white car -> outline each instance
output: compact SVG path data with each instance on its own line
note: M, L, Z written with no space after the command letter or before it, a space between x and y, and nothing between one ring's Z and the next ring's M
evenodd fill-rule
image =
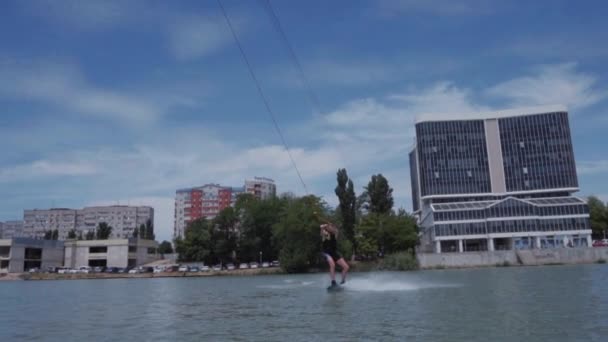
M251 262L249 265L251 269L257 269L258 267L258 263L256 262Z
M250 266L246 263L242 263L239 265L239 269L248 269L249 267Z
M188 266L180 266L178 270L180 272L188 272L189 269Z
M128 274L135 274L139 273L139 270L136 268L134 268L130 270L129 269Z
M87 266L82 266L78 269L77 273L80 273L87 274L91 272L91 267Z
M210 271L210 267L208 266L202 266L200 270L202 271L200 272L208 272Z
M263 262L261 266L263 268L269 268L270 266L271 265L267 262Z
M68 273L69 270L64 268L60 268L57 273L60 274L64 274Z
M235 268L236 267L232 264L229 264L226 266L227 270L234 270Z
M221 267L220 265L217 265L213 266L213 271L221 271Z
M165 271L164 267L155 267L153 271L153 273L160 273Z

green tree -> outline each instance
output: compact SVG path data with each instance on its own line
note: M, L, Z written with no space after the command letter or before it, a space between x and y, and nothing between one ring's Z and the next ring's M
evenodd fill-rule
M605 238L608 228L608 208L601 200L594 196L590 196L587 203L589 208L590 218L590 223L592 231L592 234L595 239L600 239Z
M417 235L418 230L415 218L406 213L403 209L396 214L392 213L386 214L371 213L363 218L358 228L360 234L358 238L362 253L369 257L372 257L377 254L385 255L402 251L413 251L417 243Z
M355 238L356 205L357 198L354 190L354 186L352 180L348 176L346 169L339 169L337 173L337 185L335 189L335 193L339 200L339 211L341 218L342 225L341 230L348 241L350 241L353 251L353 257L357 249L357 242Z
M94 240L96 235L94 230L91 230L87 231L87 232L85 236L85 240Z
M213 228L210 221L206 220L204 217L192 221L187 227L185 231L185 235L183 239L179 238L175 240L176 249L179 261L204 261L208 262L211 255L212 248L211 233Z
M173 248L170 242L165 240L161 242L158 248L158 252L161 254L172 254L173 252Z
M138 238L139 234L139 232L138 228L134 228L133 230L132 237L134 238Z
M316 213L324 211L324 207L320 199L314 196L308 196L287 201L285 209L282 212L279 222L274 226L274 237L276 245L280 246L279 255L279 259L281 263L281 267L288 272L300 272L305 271L317 263L320 244L319 224L320 223Z
M50 231L46 231L45 230L43 239L46 240L52 240L52 234L53 234L52 230L48 230Z
M79 231L78 236L78 240L83 240L83 235L82 231Z
M75 239L77 238L76 231L73 229L69 231L68 234L67 238L70 239Z
M245 262L258 260L260 255L268 260L272 260L278 256L278 250L273 239L273 226L279 222L281 213L285 205L289 200L275 197L264 200L259 200L249 201L242 207L239 218L240 224L240 233L238 253L238 258Z
M59 236L59 234L58 229L54 229L56 230L53 230L51 239L54 240L58 240Z
M149 240L155 240L154 227L152 222L150 218L146 222L145 229L146 235L145 233L145 238Z
M235 210L231 207L227 207L218 214L213 221L214 228L212 239L214 243L214 248L213 253L215 257L224 263L230 262L234 262L233 257L237 249L238 227L239 221Z
M363 200L363 207L371 213L382 214L387 214L391 212L394 204L393 195L392 197L393 190L389 185L387 179L381 174L373 175L367 186L365 187L365 191L361 199Z
M96 232L96 239L101 240L107 240L110 236L113 228L110 226L105 222L100 222L98 225Z

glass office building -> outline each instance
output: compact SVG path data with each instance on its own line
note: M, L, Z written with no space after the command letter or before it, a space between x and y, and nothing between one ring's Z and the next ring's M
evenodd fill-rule
M467 117L433 116L419 119L416 124L416 145L409 155L414 210L418 215L422 233L421 252L455 252L509 249L591 246L591 236L588 208L585 201L573 195L579 189L566 107L554 106L471 115Z

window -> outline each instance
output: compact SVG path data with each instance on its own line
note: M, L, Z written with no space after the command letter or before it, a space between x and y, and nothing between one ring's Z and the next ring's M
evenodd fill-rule
M520 148L525 148L525 143L522 141L520 141L519 144Z
M107 253L107 247L105 246L97 246L95 247L90 247L89 249L89 253Z
M472 176L472 171L468 170L467 173L467 175L470 179Z
M156 248L152 247L151 247L147 249L147 253L150 254L156 254Z
M128 252L131 253L136 253L137 251L137 246L129 246Z
M528 168L527 167L523 167L522 171L523 169L523 174L528 174Z
M437 180L439 177L439 172L434 172L434 175Z

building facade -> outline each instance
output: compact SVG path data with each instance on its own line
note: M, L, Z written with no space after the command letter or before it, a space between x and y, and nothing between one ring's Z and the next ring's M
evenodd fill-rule
M42 238L47 231L59 230L59 240L66 240L70 231L74 230L77 235L85 235L87 232L95 230L99 223L104 222L113 228L110 238L127 238L133 236L133 231L141 225L147 223L149 219L153 225L154 221L154 209L147 206L104 206L86 207L82 209L69 209L65 208L43 209L24 210L23 232L23 236L35 238Z
M13 221L0 222L0 239L11 239L15 237L23 237L23 221L15 220Z
M564 246L591 246L591 234L588 208L585 201L573 195L579 190L567 111L563 106L546 107L504 111L466 117L447 117L435 116L419 119L416 124L416 145L409 155L412 189L413 209L418 216L422 234L420 250L424 252L455 252L504 249L545 248Z
M255 177L252 179L245 181L245 192L253 195L257 198L262 199L266 199L271 198L276 196L276 185L274 180L268 178L260 177Z
M185 230L189 223L197 219L204 217L211 219L218 215L222 210L235 204L237 199L240 194L248 193L253 195L259 199L267 199L276 196L276 185L272 179L261 177L254 177L254 179L246 180L244 187L234 187L224 186L217 184L207 184L199 187L180 189L176 191L174 220L174 237L183 237Z
M52 267L59 267L63 265L64 251L64 245L63 241L38 240L30 238L14 238L10 239L4 239L0 240L0 272L19 273L27 271L32 268L45 269Z
M132 238L127 239L68 241L65 242L64 259L64 267L77 268L82 266L101 267L133 267L143 265L159 259L157 251L158 244L154 241Z

